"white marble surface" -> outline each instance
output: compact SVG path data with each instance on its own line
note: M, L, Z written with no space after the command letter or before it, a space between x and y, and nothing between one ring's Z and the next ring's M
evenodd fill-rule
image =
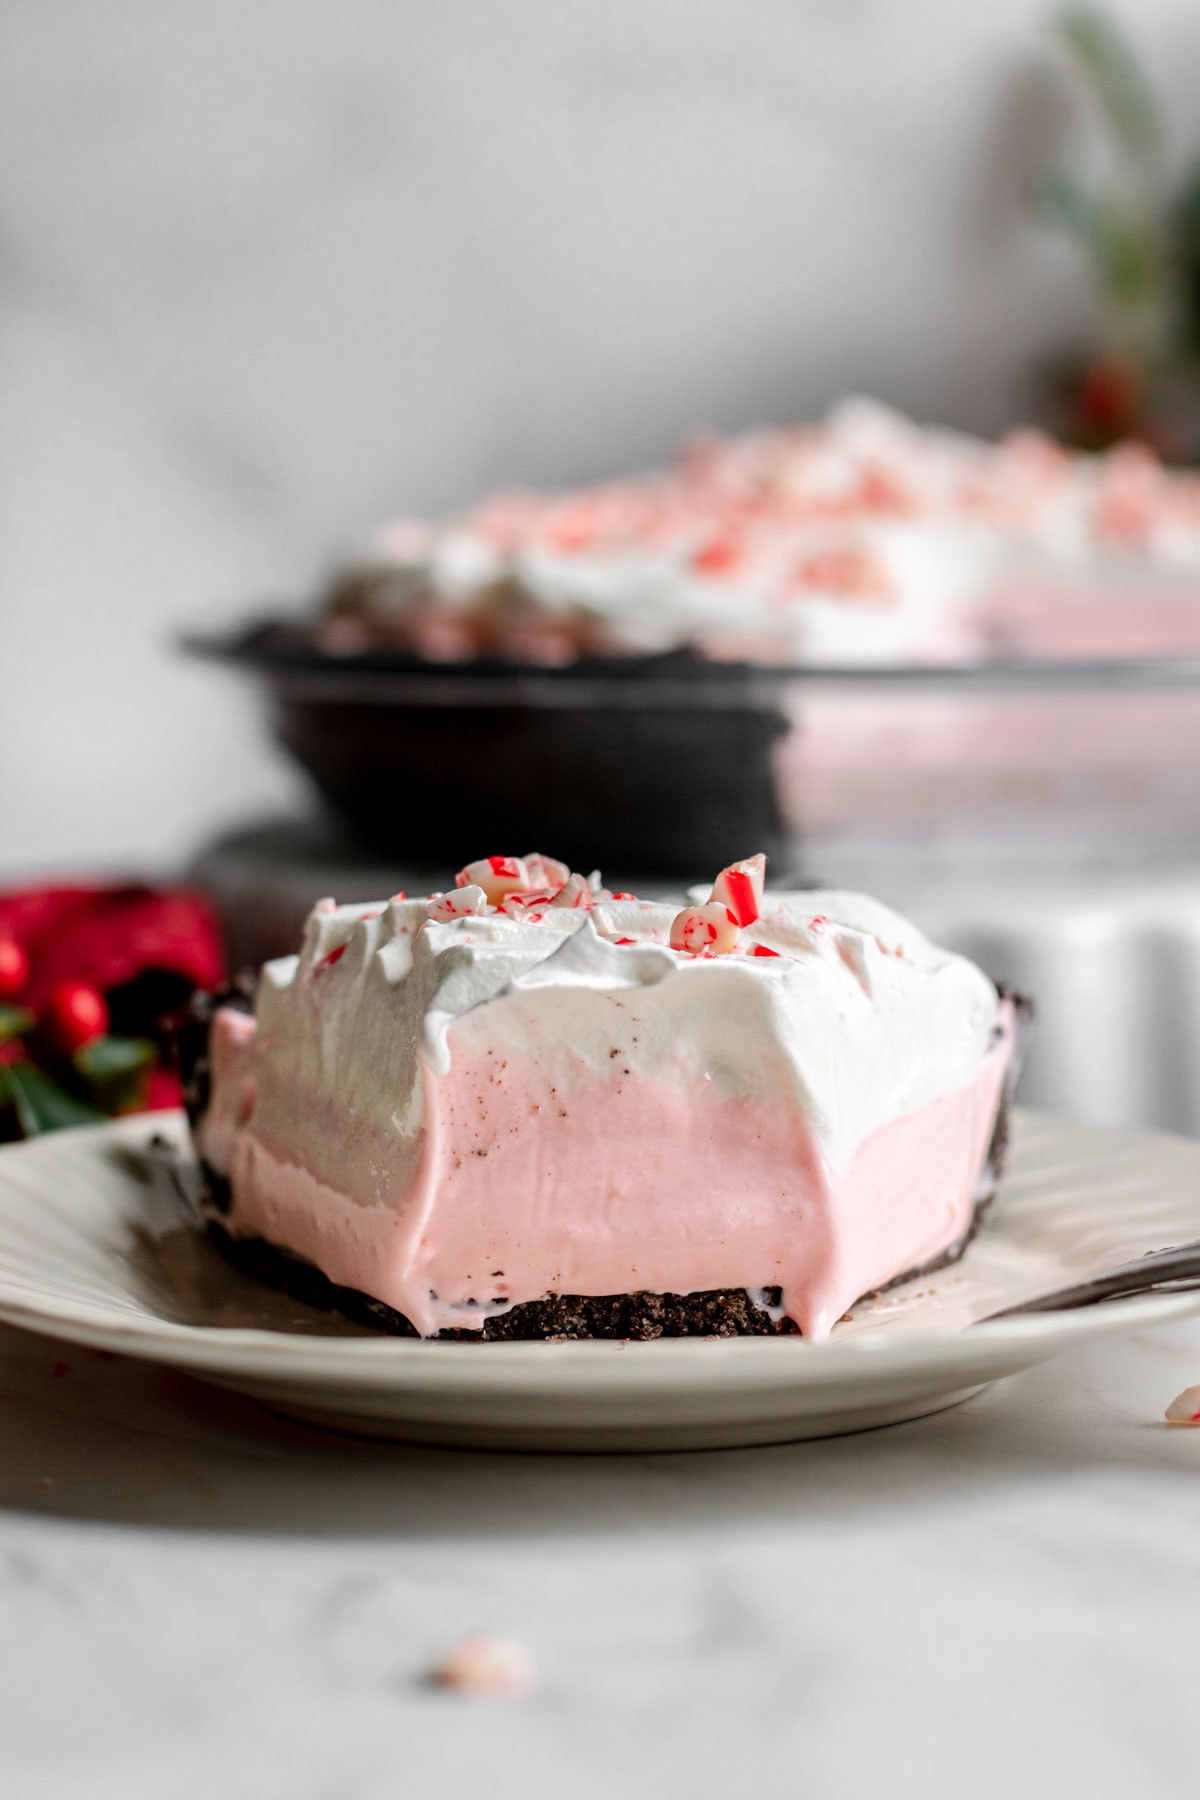
M0 1335L0 1720L5 1792L15 1800L390 1799L399 1794L717 1796L754 1789L823 1800L1070 1794L1106 1800L1194 1794L1194 1650L1200 1433L1167 1429L1160 1414L1177 1389L1200 1378L1200 1321L1105 1344L1001 1384L955 1412L843 1440L745 1452L561 1460L413 1450L312 1433L186 1379L5 1329ZM426 1686L428 1665L463 1633L479 1629L517 1637L535 1662L538 1683L526 1699L471 1700Z
M170 642L184 624L232 622L256 599L305 591L340 542L385 511L450 503L495 480L575 478L661 456L681 432L813 412L848 388L873 390L920 413L990 430L1021 413L1030 358L1086 327L1089 298L1079 260L1028 215L1027 181L1080 120L1045 44L1046 0L844 0L575 1L477 0L437 8L362 0L129 0L117 13L82 0L10 0L0 13L0 590L6 704L0 711L0 834L6 865L172 860L228 818L295 797L299 780L264 740L250 697L214 673L182 667ZM1195 149L1195 22L1186 0L1122 0L1164 93L1182 152Z

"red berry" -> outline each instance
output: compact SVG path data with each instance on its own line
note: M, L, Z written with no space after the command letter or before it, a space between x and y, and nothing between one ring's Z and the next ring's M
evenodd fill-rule
M1117 359L1099 359L1084 369L1080 377L1076 399L1077 419L1085 430L1116 435L1128 434L1136 427L1142 397L1140 377L1133 366Z
M41 1031L51 1046L61 1054L69 1055L95 1039L106 1034L108 1027L108 1009L102 994L92 985L82 982L62 983L51 995L40 1018Z
M28 981L30 972L28 957L23 947L15 937L5 932L0 932L0 1000L10 1000L19 995Z

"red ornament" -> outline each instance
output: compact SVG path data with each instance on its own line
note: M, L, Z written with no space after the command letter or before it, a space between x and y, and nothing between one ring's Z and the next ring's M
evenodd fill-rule
M30 971L29 959L23 947L16 937L0 930L0 1000L12 1000L20 994L28 982Z
M66 982L57 987L50 996L39 1021L42 1034L54 1050L68 1056L97 1038L105 1035L108 1028L108 1009L103 995L92 985L82 982Z

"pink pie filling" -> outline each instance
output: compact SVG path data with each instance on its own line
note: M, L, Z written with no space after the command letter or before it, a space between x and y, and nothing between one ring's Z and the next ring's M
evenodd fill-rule
M355 1120L348 1133L354 1179L322 1180L257 1123L252 1020L220 1012L212 1031L213 1099L200 1136L204 1153L230 1179L234 1200L227 1227L237 1235L262 1237L315 1263L333 1282L361 1290L404 1313L422 1334L480 1325L490 1311L557 1293L588 1295L779 1287L784 1309L808 1338L821 1339L859 1296L952 1247L969 1227L1012 1049L1012 1009L1004 1003L999 1036L972 1084L881 1126L863 1141L846 1169L829 1169L808 1118L794 1098L721 1097L694 1069L596 1070L581 1061L552 1075L449 1036L450 1068L444 1076L424 1067L424 1124L416 1140Z

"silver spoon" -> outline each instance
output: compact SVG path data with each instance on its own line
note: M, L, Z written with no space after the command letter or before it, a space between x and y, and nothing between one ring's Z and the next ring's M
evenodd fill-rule
M1072 1310L1106 1301L1129 1298L1153 1292L1179 1292L1200 1288L1200 1240L1146 1254L1105 1273L1000 1310L971 1323L980 1324L1038 1313Z

